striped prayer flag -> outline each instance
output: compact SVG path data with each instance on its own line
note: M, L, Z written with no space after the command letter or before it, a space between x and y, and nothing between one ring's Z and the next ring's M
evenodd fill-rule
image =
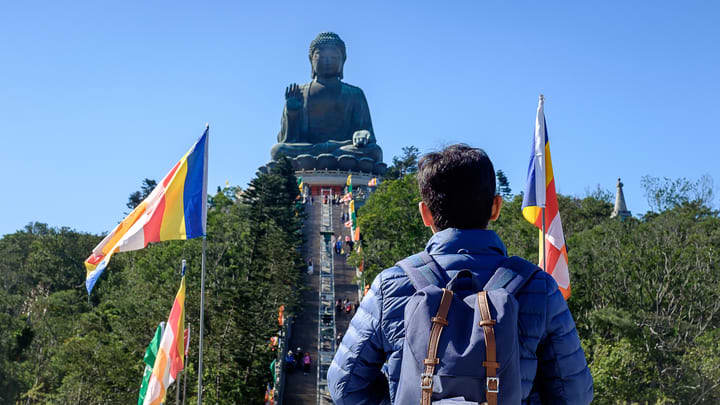
M349 204L349 215L350 221L349 219L351 231L353 241L359 241L359 229L357 226L357 218L356 216L354 200L351 200Z
M353 197L352 193L346 193L340 200L341 203L352 201Z
M544 112L544 99L541 94L539 101L537 112L532 152L528 169L526 189L523 197L522 212L525 219L540 229L539 255L540 267L545 261L547 268L543 269L553 276L566 300L570 295L570 284L567 252L558 205L548 137ZM543 235L543 225L542 208L545 208L545 231ZM542 251L543 237L545 238L545 252Z
M298 188L301 195L303 193L304 183L303 179L302 177L298 177L297 180Z
M349 174L346 181L346 185L348 189L348 193L352 193L352 176L353 175Z
M275 397L274 392L275 394L274 388L271 387L269 383L268 383L266 387L266 392L264 398L264 404L267 405L275 405Z
M152 242L180 239L184 240L206 235L208 139L209 126L205 128L205 132L193 146L175 165L144 201L141 203L97 245L85 262L86 272L86 288L89 294L114 253L142 249Z
M143 405L144 400L152 373L157 353L159 349L164 330L165 322L161 322L157 328L154 336L146 350L144 357L145 369L138 399L138 405Z
M183 275L180 287L177 293L162 337L153 368L152 373L143 405L159 405L164 402L168 386L175 381L179 372L183 370L184 366L184 359L185 345L184 341L185 305L185 278Z
M372 187L377 186L378 182L377 183L377 178L373 178L368 182L368 186Z

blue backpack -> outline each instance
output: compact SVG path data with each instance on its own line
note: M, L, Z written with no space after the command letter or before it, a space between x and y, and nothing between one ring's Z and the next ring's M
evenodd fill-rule
M443 404L520 404L522 399L518 321L519 306L514 296L541 268L518 257L511 257L504 260L484 287L470 270L461 270L452 280L427 252L423 252L396 263L408 276L416 291L406 305L404 316L405 334L400 378L394 403L430 405L434 402Z

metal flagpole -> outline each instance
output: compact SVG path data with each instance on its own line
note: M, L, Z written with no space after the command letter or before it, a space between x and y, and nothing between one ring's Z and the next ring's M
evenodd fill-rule
M545 212L546 208L542 207L541 211L542 211L541 215L542 215L542 252L543 266L543 270L547 272L546 261L546 252L545 248L546 240L546 225Z
M546 218L545 214L546 210L546 205L547 179L545 155L546 133L547 132L545 124L544 107L543 109L544 101L544 94L539 95L538 115L536 119L536 149L537 147L537 138L539 135L543 137L541 146L539 145L542 151L540 156L542 160L542 186L544 190L542 194L543 194L541 210L542 220L542 256L543 270L547 272L546 259ZM542 114L542 133L538 134L538 122ZM536 157L537 155L537 148L536 150Z
M180 390L181 380L179 379L175 381L176 385L176 397L175 404L179 404L180 398ZM186 370L183 370L183 374L186 374L185 371Z
M207 241L206 236L203 236L201 267L201 288L200 311L199 347L198 383L198 405L202 405L203 383L202 385L203 365L203 345L204 323L204 308L205 286L205 275L206 249Z
M182 404L185 405L186 394L187 384L187 371L186 369L183 375L183 395ZM188 342L186 342L185 349L185 366L187 369L188 354L190 335L191 331L190 330L191 328L189 324L188 326Z
M175 403L177 404L179 403L180 393L180 387L181 383L179 379L175 380L176 386L176 399ZM184 258L182 261L182 265L181 276L185 277L186 267L186 261ZM186 374L185 369L183 369L182 373ZM185 360L185 366L187 362Z
M202 405L203 387L202 379L203 375L203 348L204 326L204 312L205 290L206 256L207 242L206 230L207 212L207 173L208 159L209 139L206 138L206 144L204 161L203 202L203 233L201 267L201 288L200 309L199 342L198 382L198 405ZM209 138L209 123L206 123L205 132Z

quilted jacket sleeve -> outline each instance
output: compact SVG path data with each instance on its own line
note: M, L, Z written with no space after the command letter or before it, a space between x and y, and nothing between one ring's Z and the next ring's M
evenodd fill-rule
M381 373L381 368L386 359L383 349L383 338L381 328L382 305L381 276L377 276L370 289L361 302L336 353L327 375L328 387L334 402L338 405L351 404L389 404L389 396L386 377Z
M547 317L547 334L538 347L538 369L534 389L541 395L542 403L561 404L589 404L593 398L593 382L578 335L573 318L565 301L554 280L548 276Z

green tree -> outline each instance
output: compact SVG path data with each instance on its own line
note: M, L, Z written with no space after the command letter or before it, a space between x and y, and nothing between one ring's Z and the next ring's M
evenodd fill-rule
M683 204L692 203L699 205L711 206L713 199L713 180L709 175L705 175L696 181L692 181L685 178L672 179L667 177L661 178L647 175L642 177L641 184L644 190L649 205L654 212L661 212Z
M128 199L128 203L125 205L131 210L138 206L145 198L147 198L152 191L157 185L157 183L154 179L145 178L142 183L141 190L131 193Z
M418 209L418 204L421 200L415 175L408 175L395 180L385 180L358 211L358 225L362 232L364 243L361 253L353 253L349 262L357 266L364 261L364 278L369 284L380 271L393 265L402 258L422 250L431 235L431 231L423 225Z
M502 170L498 169L496 172L497 184L497 194L503 196L504 199L508 199L512 196L512 192L509 181L507 177Z
M409 174L413 174L417 172L417 168L419 155L419 149L413 146L402 147L402 156L394 156L392 165L388 169L384 176L385 180L399 179Z
M498 220L489 223L489 228L495 231L504 243L507 249L509 255L515 255L523 257L530 261L537 262L538 258L538 230L524 219L521 212L522 200L522 195L517 195L511 200L504 200L503 206Z
M646 221L608 221L573 235L568 242L573 248L569 255L573 294L569 304L578 323L578 331L584 339L613 343L625 338L653 369L649 377L635 374L639 382L644 378L652 380L655 400L667 399L692 403L712 403L701 398L710 398L699 385L688 383L702 373L692 373L683 360L686 353L693 348L700 337L718 328L720 311L720 275L716 270L720 264L720 256L717 252L720 245L720 220L716 213L706 207L686 204L663 212ZM610 403L616 400L635 401L642 399L643 386L636 385L637 393L619 397L600 391L597 399ZM593 373L602 373L603 362L591 361ZM594 347L588 347L590 359L597 359L598 353ZM608 386L610 392L616 389Z

